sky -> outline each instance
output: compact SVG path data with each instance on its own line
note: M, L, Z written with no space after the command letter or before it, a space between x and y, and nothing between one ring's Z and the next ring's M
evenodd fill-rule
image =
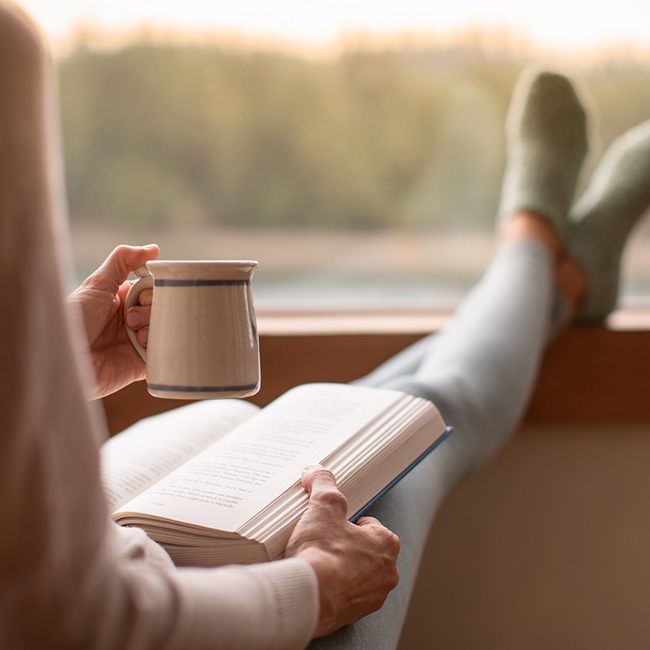
M611 3L592 0L331 0L324 1L296 0L176 0L22 0L17 2L33 15L53 42L60 41L76 25L84 23L110 30L125 29L146 24L161 28L172 27L186 32L192 30L242 33L249 36L282 39L317 47L330 43L343 34L363 31L383 36L398 32L445 32L470 26L505 27L535 40L539 45L567 50L581 50L604 46L625 44L647 48L650 44L650 0L617 0Z

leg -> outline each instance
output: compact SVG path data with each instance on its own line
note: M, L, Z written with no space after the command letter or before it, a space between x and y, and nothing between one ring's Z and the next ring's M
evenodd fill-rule
M505 246L484 278L465 303L450 326L431 341L429 352L423 356L415 372L375 382L371 375L360 383L403 390L432 400L440 410L447 423L454 426L454 433L441 447L381 500L370 513L401 537L403 551L400 556L400 583L381 611L334 635L315 643L314 648L394 648L397 644L429 528L439 504L454 484L496 451L514 428L521 415L534 380L548 330L553 302L553 257L544 246L533 240L523 240Z
M558 164L562 178L554 177L553 154L579 162L580 134L553 140L555 149L544 147L531 136L536 132L546 139L546 128L571 123L582 133L576 102L565 83L544 73L532 81L529 92L518 93L525 106L518 119L510 119L510 157L518 162L506 172L501 217L511 208L546 216L557 234L567 240L570 258L560 256L555 263L555 282L569 310L563 315L551 304L553 256L557 251L546 242L522 241L508 244L445 332L422 340L360 381L364 384L402 389L432 399L456 430L441 448L377 504L372 513L402 538L401 583L381 611L313 646L320 648L395 648L430 523L443 496L457 480L489 458L505 440L525 406L546 337L580 307L580 318L603 319L614 306L617 294L620 257L630 231L650 206L650 133L649 122L639 126L615 142L601 162L585 194L566 219L562 218L562 205L568 206L572 193L578 170ZM550 119L534 109L536 105L549 106L546 95L554 87L553 93L567 91L556 105L572 112L568 119ZM539 154L546 158L539 174L517 168L518 164L537 166ZM508 219L506 230L520 230L515 219ZM571 151L561 152L561 141L568 142ZM565 202L552 189L557 183Z
M535 202L521 201L518 218L508 220L501 231L505 243L484 278L463 304L448 327L438 335L428 337L358 382L363 384L405 391L432 400L455 432L443 445L376 505L371 513L400 536L403 545L400 560L401 581L381 611L327 638L313 643L312 648L396 648L429 528L441 499L458 480L487 460L501 446L514 429L525 408L548 336L555 324L555 268L563 245L558 236L566 231L564 219L574 187L561 187L561 198L536 187ZM544 87L563 94L565 106L584 135L584 114L569 83L551 74L533 81L530 94L523 93L523 104L515 107L516 122L527 132L529 146L521 145L515 165L536 166L537 136L547 128L554 129L562 120L556 119L546 128L531 112L530 95L544 94ZM516 182L516 172L506 173L505 205L515 207L526 194L525 186L533 182L534 174L520 174L521 182ZM577 137L569 143L577 169L566 171L574 184L586 149ZM542 156L565 155L558 143L557 148L544 152ZM534 214L548 212L548 223ZM552 182L550 173L540 183Z
M448 328L441 332L436 343L422 359L415 372L383 381L379 386L404 391L428 399L437 405L446 421L455 428L449 447L463 447L463 459L453 474L458 476L478 467L490 457L521 418L534 382L550 328L554 295L554 260L547 248L532 239L507 244L501 251L482 280L465 301Z

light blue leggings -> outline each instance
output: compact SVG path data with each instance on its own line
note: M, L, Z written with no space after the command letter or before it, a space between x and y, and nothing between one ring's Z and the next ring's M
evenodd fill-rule
M366 650L393 649L397 647L421 557L436 510L444 497L457 482L487 461L511 435L523 415L534 385L543 351L556 316L552 258L547 250L534 240L520 240L502 248L481 281L468 296L445 329L418 342L355 383L400 390L429 399L437 406L446 422L454 428L453 434L397 486L381 499L367 514L375 517L400 537L402 544L399 560L401 581L380 611L325 638L313 642L309 649Z

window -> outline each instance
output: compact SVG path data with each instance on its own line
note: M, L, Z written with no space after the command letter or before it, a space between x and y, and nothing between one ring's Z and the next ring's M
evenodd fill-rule
M179 3L131 0L127 3L27 0L23 1L51 38L58 67L70 210L79 276L89 273L117 243L160 243L164 258L256 258L262 262L254 281L257 306L271 308L373 308L400 305L415 307L454 303L479 278L493 251L493 226L505 157L503 123L514 81L522 68L532 62L556 64L588 86L599 112L599 144L589 166L617 135L650 116L650 39L644 31L642 0L620 3L613 9L571 0L549 0L541 6L516 1L427 3L289 2L208 3L198 0ZM650 223L640 225L625 262L625 294L637 299L650 294Z

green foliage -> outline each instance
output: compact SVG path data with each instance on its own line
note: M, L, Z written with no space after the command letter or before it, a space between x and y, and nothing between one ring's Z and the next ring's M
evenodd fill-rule
M59 64L60 88L71 218L143 228L173 223L251 227L380 227L410 225L478 225L491 222L496 208L504 158L503 123L512 87L524 61L487 59L479 50L356 51L330 61L307 60L272 53L223 51L219 49L140 45L105 54L82 49ZM650 115L650 68L600 68L584 76L601 109L604 141Z

